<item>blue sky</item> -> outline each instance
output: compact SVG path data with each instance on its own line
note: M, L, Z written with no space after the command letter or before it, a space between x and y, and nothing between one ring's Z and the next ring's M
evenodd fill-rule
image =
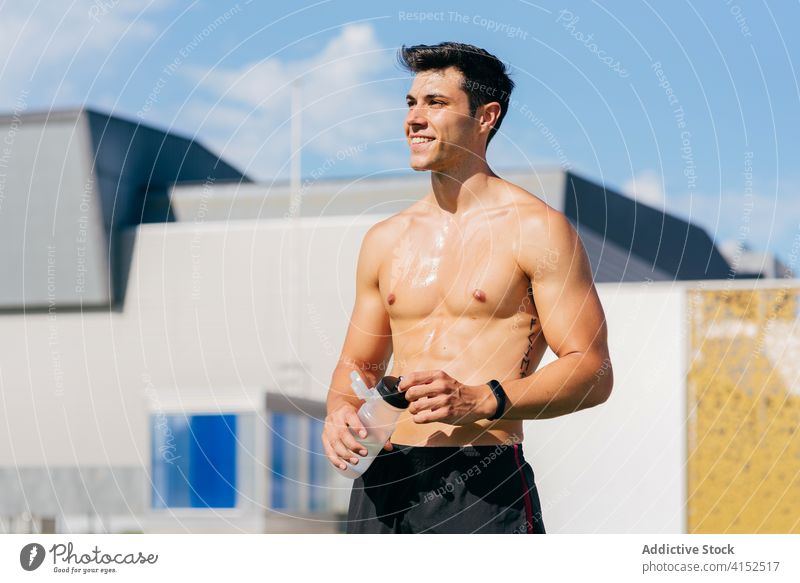
M771 250L797 270L797 250L800 239L800 126L799 38L790 32L790 24L800 22L800 3L715 0L707 2L527 2L373 2L332 0L317 2L124 2L105 0L67 3L54 1L0 4L0 51L7 56L0 71L0 109L26 111L87 105L196 137L258 180L287 179L290 159L290 84L299 78L303 87L302 166L304 179L409 172L402 127L409 76L395 64L398 46L454 40L482 46L509 64L517 86L501 130L489 147L488 159L496 171L547 164L564 166L636 198L703 225L716 240L738 239L759 250Z

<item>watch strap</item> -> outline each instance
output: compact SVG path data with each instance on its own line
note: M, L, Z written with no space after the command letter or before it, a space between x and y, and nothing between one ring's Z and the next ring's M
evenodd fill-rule
M497 411L487 420L495 420L500 418L504 414L507 403L507 396L502 386L499 381L492 379L487 384L491 389L497 401Z

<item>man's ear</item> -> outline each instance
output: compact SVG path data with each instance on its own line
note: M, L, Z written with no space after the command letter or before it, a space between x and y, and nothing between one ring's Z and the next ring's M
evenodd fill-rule
M478 120L481 125L481 131L489 132L496 124L499 118L501 111L501 105L497 102L489 102L489 103L482 105Z

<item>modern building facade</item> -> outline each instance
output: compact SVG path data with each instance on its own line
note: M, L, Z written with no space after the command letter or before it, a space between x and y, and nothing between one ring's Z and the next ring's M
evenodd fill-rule
M0 441L0 531L143 532L341 532L351 483L337 474L324 456L320 440L328 386L352 310L357 256L362 237L374 223L416 202L429 188L428 174L381 175L349 179L309 179L301 184L300 205L293 205L289 183L256 183L193 140L91 110L0 117L0 135L12 138L0 166L0 233L5 277L0 284L0 416L7 438ZM697 390L694 355L699 346L692 300L701 289L747 295L779 287L798 292L797 280L739 280L704 230L623 196L556 166L501 173L570 217L588 251L609 324L616 383L613 399L600 407L557 419L526 421L524 448L537 476L546 525L551 532L685 532L703 525L690 517L704 469L687 463L689 447L703 448L708 440L689 441ZM797 467L790 457L781 458L787 490L797 496ZM779 407L772 412L793 419L798 410ZM710 328L721 338L739 331L729 328ZM787 433L790 453L799 443Z

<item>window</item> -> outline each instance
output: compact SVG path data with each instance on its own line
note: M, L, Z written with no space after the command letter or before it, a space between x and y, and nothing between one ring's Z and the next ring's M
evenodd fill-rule
M272 412L268 415L270 420L271 462L271 507L275 509L292 510L301 510L302 481L300 475L301 461L304 457L303 442L301 434L302 424L306 418L294 414L278 412Z
M309 482L310 488L309 509L313 512L324 512L329 510L329 482L328 477L332 468L325 454L322 442L322 433L324 426L324 421L309 416L310 427L309 460Z
M274 509L283 510L317 512L329 512L330 474L333 469L325 454L321 439L324 422L310 415L297 414L273 411L269 415L271 466L270 474L271 486L270 506Z
M236 506L237 479L237 415L171 415L159 414L151 416L151 465L153 486L152 508L232 508Z

